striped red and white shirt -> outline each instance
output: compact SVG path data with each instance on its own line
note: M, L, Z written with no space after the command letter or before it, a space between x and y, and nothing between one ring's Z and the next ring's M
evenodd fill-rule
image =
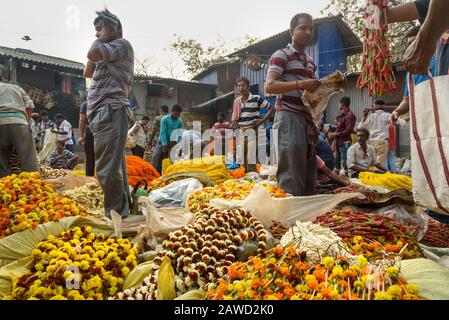
M279 80L287 82L303 80L317 79L316 73L317 69L316 65L312 58L305 53L301 53L294 48L290 43L286 48L276 51L272 56L269 63L269 68L268 72L274 72L279 74L283 77ZM305 111L306 113L310 113L310 111L303 103L301 98L303 94L303 90L295 90L278 95L276 103L276 110L297 111Z

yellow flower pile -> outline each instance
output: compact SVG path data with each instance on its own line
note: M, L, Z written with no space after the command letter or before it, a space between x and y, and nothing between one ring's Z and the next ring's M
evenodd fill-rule
M72 200L55 192L52 187L43 180L39 178L39 173L28 173L24 172L19 175L13 175L0 179L0 239L11 234L31 228L36 228L39 224L43 224L52 221L57 221L62 218L70 216L86 215L86 211L84 207L77 204Z
M228 200L244 200L251 192L256 183L251 181L243 181L229 180L215 186L204 188L192 194L188 200L188 206L190 211L194 213L209 206L209 203L212 199L217 198ZM276 198L283 198L287 196L282 189L272 185L262 183L271 195Z
M363 172L359 174L359 178L362 183L366 185L375 186L380 186L392 191L401 189L412 190L412 179L409 177L404 175L388 173L384 174L379 174L368 172Z
M175 173L190 172L199 172L204 173L212 180L216 183L221 183L229 179L232 179L232 177L227 170L225 163L225 156L211 156L197 159L180 161L170 166L163 171L164 176L170 175Z
M77 227L61 234L57 237L50 235L46 241L40 242L32 252L33 264L30 272L17 276L13 280L12 293L3 299L7 300L104 300L118 292L122 291L125 278L136 267L138 251L127 239L108 238L102 234L97 235L92 232L92 227L87 227Z

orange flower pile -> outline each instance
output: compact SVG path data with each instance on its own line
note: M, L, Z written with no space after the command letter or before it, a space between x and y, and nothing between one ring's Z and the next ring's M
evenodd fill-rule
M409 300L420 299L417 294L419 290L415 285L407 284L396 266L387 265L375 267L369 264L364 256L359 256L357 261L350 262L341 256L335 259L331 257L324 257L319 264L312 264L308 262L305 253L298 253L295 247L290 246L284 249L279 246L273 249L271 254L265 258L251 257L247 263L237 262L229 266L227 275L216 283L211 285L206 293L206 299L211 300L372 300Z
M238 169L230 170L229 169L229 173L234 177L232 178L238 179L243 178L245 175L245 168L242 166L241 165Z
M143 179L146 179L148 183L155 179L159 178L160 174L157 171L152 165L145 161L141 158L136 156L126 156L126 162L128 177L128 183L134 188L138 182Z
M86 215L86 211L83 207L78 205L72 200L55 192L52 187L43 180L39 178L39 173L28 173L24 172L19 175L13 175L0 179L0 238L31 228L36 228L39 224L43 224L52 221L57 221L64 217L80 215L82 216Z

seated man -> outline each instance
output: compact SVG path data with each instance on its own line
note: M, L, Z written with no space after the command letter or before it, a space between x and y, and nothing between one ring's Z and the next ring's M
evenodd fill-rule
M73 169L76 165L78 160L78 156L75 154L65 149L65 143L62 141L58 141L56 145L56 149L51 153L50 160L50 166L54 169L68 169L73 170Z
M357 129L357 143L353 145L348 149L347 160L347 166L349 170L349 178L357 178L360 172L367 172L384 173L388 171L382 164L377 161L375 150L372 145L367 144L370 134L369 130L361 128L362 129ZM371 170L370 167L375 167L380 170Z
M317 157L316 155L318 175L322 174L326 176L330 179L344 187L349 186L349 183L347 182L329 168L328 168L323 160L317 155Z

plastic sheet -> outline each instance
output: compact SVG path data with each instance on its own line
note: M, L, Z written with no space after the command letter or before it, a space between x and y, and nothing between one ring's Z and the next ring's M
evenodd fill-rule
M280 222L285 226L289 228L295 225L297 221L311 221L316 217L333 209L342 203L350 199L363 197L363 194L357 193L353 193L329 195L321 195L302 197L291 197L279 199L273 199L264 186L256 185L246 199L242 200L228 201L220 199L212 199L210 203L213 206L224 209L237 208L243 208L249 211L261 221L267 229L273 224L273 221Z
M189 178L187 179L180 180L172 183L163 188L155 190L151 192L148 198L152 205L159 208L164 207L185 207L187 202L188 197L193 193L204 188L201 182L193 178Z

